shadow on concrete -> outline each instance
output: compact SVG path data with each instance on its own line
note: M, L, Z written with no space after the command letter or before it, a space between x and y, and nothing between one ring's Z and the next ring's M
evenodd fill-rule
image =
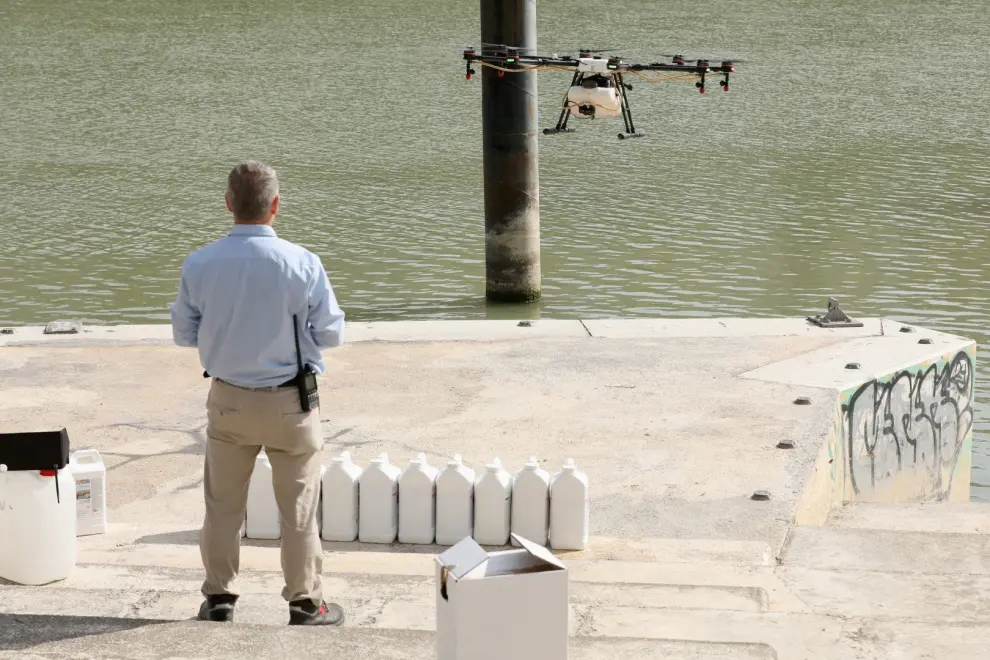
M45 615L22 615L0 614L0 651L21 651L43 644L131 630L148 626L164 624L170 622L162 620L130 619L107 617L92 617Z

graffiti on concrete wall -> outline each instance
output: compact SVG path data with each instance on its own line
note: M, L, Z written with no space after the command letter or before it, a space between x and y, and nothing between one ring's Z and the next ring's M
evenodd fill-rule
M897 372L888 378L873 380L854 390L842 407L850 483L855 495L868 494L885 485L901 482L916 494L944 499L951 493L953 473L973 426L972 402L974 379L973 358L969 352L961 351L935 363Z

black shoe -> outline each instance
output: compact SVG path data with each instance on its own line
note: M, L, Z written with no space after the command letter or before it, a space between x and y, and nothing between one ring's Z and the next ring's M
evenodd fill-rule
M234 607L237 600L237 596L227 595L216 595L214 596L208 596L202 605L199 612L198 619L202 621L223 622L233 622L234 614Z
M340 626L344 621L344 612L340 606L332 603L328 605L325 601L318 607L310 600L290 601L290 618L289 625L322 626Z

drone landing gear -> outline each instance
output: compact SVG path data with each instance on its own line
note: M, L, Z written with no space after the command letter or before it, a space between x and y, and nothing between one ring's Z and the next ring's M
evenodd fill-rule
M617 73L615 76L617 90L621 99L622 114L625 125L625 132L618 134L618 139L622 140L631 138L644 137L646 133L643 129L636 129L633 122L631 110L628 99L627 90L632 90L632 85L627 85L623 80L622 75Z
M568 128L567 124L571 114L571 110L568 101L567 93L565 93L562 109L556 127L543 129L543 135L551 135L563 133L573 133L577 129ZM572 87L580 83L581 79L583 78L583 74L579 72L575 72L571 84Z

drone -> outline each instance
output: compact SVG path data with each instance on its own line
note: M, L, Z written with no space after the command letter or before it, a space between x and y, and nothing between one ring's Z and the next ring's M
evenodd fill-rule
M466 79L470 80L476 72L472 66L476 63L496 70L499 78L507 74L546 70L574 71L572 81L564 97L559 118L555 127L542 130L545 135L576 132L567 124L571 117L592 119L623 117L625 131L618 133L619 140L645 136L645 130L635 128L628 95L634 87L624 79L635 76L650 82L695 81L695 87L704 95L709 77L721 77L718 82L723 91L729 92L729 75L736 70L733 61L723 60L717 65L705 59L689 62L681 55L673 55L670 62L656 62L645 64L627 63L616 57L603 57L600 51L580 50L578 57L526 55L521 48L500 45L483 47L480 53L472 47L464 48L463 57L466 62Z

